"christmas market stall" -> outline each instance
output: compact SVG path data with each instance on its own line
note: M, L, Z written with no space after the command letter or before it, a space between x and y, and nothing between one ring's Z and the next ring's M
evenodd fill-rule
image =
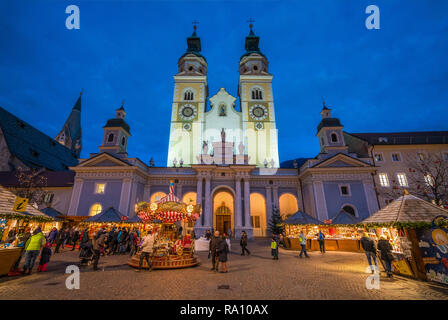
M138 217L132 217L130 218L124 215L112 206L111 206L98 214L90 217L78 225L81 229L88 228L90 236L100 228L110 230L113 228L124 227L128 229L138 228L140 231L147 230L151 230L153 226L144 226L140 218Z
M294 250L300 250L301 246L300 247L299 235L302 231L308 239L313 238L315 234L319 232L319 226L323 225L324 223L305 213L300 211L299 211L282 222L285 227L285 242L286 248ZM308 240L307 248L311 248L311 242Z
M441 283L448 284L448 234L447 223L448 211L438 206L414 196L405 191L405 194L394 201L368 218L362 221L371 237L377 240L383 235L389 240L393 248L393 254L395 258L392 264L394 273L403 275L418 279L436 281Z
M29 204L23 207L20 212L12 210L17 207L16 203L17 197L12 193L0 186L0 275L4 275L9 273L12 267L20 256L24 245L25 233L28 232L32 232L39 226L42 230L47 224L51 226L54 222L54 219L46 215Z
M286 247L295 250L300 250L299 234L302 230L307 238L307 249L312 251L314 250L319 251L318 236L321 231L325 237L325 250L330 251L339 251L360 252L360 241L361 233L356 225L360 221L349 213L342 211L331 220L326 220L322 222L302 212L298 212L284 221L286 237Z
M199 217L201 213L201 205L185 204L174 195L174 183L170 181L169 194L157 201L151 203L141 202L137 205L137 214L141 219L145 223L153 224L155 222L161 222L158 228L154 228L155 239L152 256L150 257L152 265L154 269L166 269L191 267L196 265L200 262L195 254L195 239L188 233L182 238L175 223L179 221L190 222L195 222ZM139 266L140 257L141 251L133 256L128 265L135 267ZM148 268L146 261L144 261L143 268Z

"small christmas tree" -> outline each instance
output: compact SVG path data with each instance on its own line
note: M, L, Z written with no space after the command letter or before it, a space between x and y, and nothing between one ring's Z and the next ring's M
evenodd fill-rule
M271 221L269 223L269 228L272 234L281 234L283 233L283 229L281 216L278 208L274 207L272 211Z

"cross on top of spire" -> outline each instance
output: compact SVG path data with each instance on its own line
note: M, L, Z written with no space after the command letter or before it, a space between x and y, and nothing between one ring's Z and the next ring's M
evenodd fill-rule
M199 21L195 20L192 21L194 31L198 30L197 29L197 25L199 24Z
M250 29L252 30L253 26L253 22L254 22L256 21L251 18L250 17L248 21L247 21L249 24Z

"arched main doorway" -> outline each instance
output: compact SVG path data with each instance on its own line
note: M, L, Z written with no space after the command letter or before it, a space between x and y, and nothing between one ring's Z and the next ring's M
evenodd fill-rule
M229 229L231 229L233 235L234 231L234 198L233 194L229 189L225 188L219 188L214 192L213 201L213 228L221 233L228 233Z
M253 235L256 237L262 237L266 236L267 225L266 218L266 207L265 200L264 196L258 193L251 193L250 198L251 223L253 230Z
M196 192L189 192L185 194L182 199L182 202L187 204L191 204L195 205L196 203L197 196ZM192 232L194 228L194 222L186 222L182 221L181 223L182 227L182 234L184 235L188 233L186 232Z
M298 210L297 198L293 195L289 193L285 193L280 196L279 201L279 206L280 214L283 220L289 217L297 212Z

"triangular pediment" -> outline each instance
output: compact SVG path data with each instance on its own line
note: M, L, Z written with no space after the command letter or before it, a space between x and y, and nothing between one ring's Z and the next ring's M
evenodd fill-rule
M81 163L76 167L105 167L124 166L130 166L130 164L122 160L107 153L101 153Z
M347 167L371 167L371 165L358 159L353 158L345 154L340 153L332 157L321 162L313 167L314 168L329 168L336 167L340 168Z

